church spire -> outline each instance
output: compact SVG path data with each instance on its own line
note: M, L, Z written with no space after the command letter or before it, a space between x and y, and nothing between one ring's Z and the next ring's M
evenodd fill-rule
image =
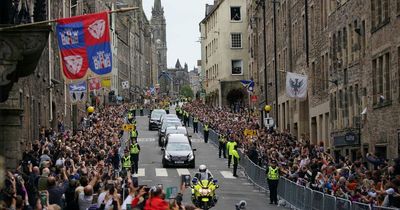
M161 0L155 0L154 3L154 5L153 10L157 11L161 11L162 7L161 6Z

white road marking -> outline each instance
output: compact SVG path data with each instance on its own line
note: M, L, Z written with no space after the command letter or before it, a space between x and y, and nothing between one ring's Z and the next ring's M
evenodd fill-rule
M145 168L139 168L138 171L137 176L140 177L144 177L145 175Z
M220 171L220 172L224 178L229 179L236 179L236 177L234 177L232 172L230 171Z
M166 169L164 168L156 168L155 170L157 178L158 177L168 177L168 173Z
M177 169L176 169L179 175L179 176L184 175L190 175L190 173L188 169L183 168L179 168Z
M155 138L138 138L138 142L154 142L155 140Z

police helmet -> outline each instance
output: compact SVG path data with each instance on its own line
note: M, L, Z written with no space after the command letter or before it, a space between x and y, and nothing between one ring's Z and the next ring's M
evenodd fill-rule
M207 169L206 165L203 164L199 166L199 172L206 172Z

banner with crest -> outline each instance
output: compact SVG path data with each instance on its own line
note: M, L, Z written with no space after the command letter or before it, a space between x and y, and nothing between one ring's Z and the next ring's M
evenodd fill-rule
M87 97L87 85L86 81L79 81L81 82L77 82L69 84L69 90L71 103L76 103L82 101L86 101Z
M285 72L287 73L286 78L286 95L290 98L302 100L305 100L307 97L308 77L305 75L298 74L289 72Z
M103 13L98 13L71 17L71 18L58 19L56 28L61 57L63 73L67 79L74 80L83 78L89 69L97 75L102 75L110 73L112 68L112 55L110 43L108 16L108 12L101 12Z

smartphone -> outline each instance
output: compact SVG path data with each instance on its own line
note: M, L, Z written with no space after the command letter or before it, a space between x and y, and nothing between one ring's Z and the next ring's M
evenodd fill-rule
M133 176L131 177L133 185L136 189L139 185L138 182L138 177Z
M166 190L166 198L171 199L175 199L178 193L178 188L176 187L168 187Z
M150 187L144 187L144 190L148 193L150 191Z
M132 208L131 204L126 204L126 210L132 210Z
M186 187L190 187L191 183L191 175L181 175L181 183L186 185L184 186Z
M41 192L40 197L42 207L47 206L47 194L45 192Z

